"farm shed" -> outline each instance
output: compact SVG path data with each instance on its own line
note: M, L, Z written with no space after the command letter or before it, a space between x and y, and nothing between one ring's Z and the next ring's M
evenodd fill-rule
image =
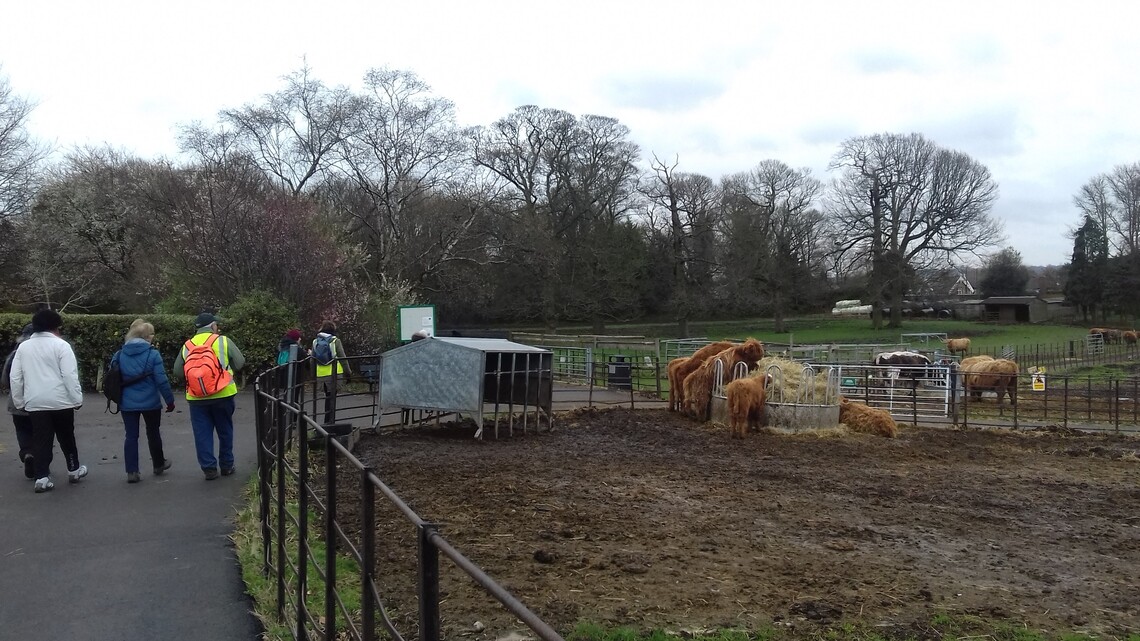
M549 426L552 407L553 377L552 373L553 355L551 351L502 339L435 337L409 343L384 353L381 358L378 404L381 409L390 408L461 414L471 417L478 427L476 437L482 437L484 413L493 413L497 433L499 414L504 412L513 430L517 412L524 430L530 419L536 427L543 411Z
M984 311L984 320L1002 323L1037 323L1049 321L1049 315L1048 302L1036 296L1007 296L1005 297L991 297L983 300Z

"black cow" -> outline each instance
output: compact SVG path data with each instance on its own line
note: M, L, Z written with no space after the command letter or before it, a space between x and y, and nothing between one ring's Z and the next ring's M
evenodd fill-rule
M899 375L911 379L911 387L917 387L917 379L926 377L928 373L927 368L933 363L930 358L917 352L902 351L886 352L877 354L874 359L874 365L879 366L899 367Z

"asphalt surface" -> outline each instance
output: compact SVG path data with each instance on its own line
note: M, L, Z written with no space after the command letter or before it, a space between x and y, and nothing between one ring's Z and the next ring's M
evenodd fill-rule
M123 460L123 429L120 416L105 413L104 397L88 394L75 422L80 461L89 468L89 475L78 484L68 484L65 463L57 444L52 469L55 490L35 495L32 481L25 479L10 417L4 412L0 429L0 639L89 640L218 640L257 639L262 628L251 612L254 603L245 593L235 554L228 538L246 481L257 471L252 394L239 394L235 419L236 474L207 482L197 464L186 401L179 397L175 413L163 414L162 433L165 455L174 465L163 476L153 476L144 431L139 444L142 482L128 485Z

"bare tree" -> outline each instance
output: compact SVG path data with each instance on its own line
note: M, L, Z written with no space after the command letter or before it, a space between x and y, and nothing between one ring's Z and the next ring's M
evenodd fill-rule
M351 219L353 235L361 240L371 255L370 276L379 279L393 278L420 286L452 262L480 263L483 259L484 229L480 219L488 214L480 205L483 188L466 161L466 147L450 101L431 94L430 87L412 72L386 69L371 69L364 78L365 91L351 120L352 135L344 139L338 147L341 164L356 193L350 196L344 189L325 190L320 194Z
M32 138L26 129L27 121L35 105L30 101L15 94L12 89L6 76L0 76L0 221L28 212L37 190L40 165L50 151L46 146Z
M15 94L6 76L0 75L0 284L6 285L10 291L16 284L11 277L21 269L16 259L18 254L14 249L18 233L17 225L19 217L30 211L41 177L41 165L49 152L48 147L32 138L26 128L28 118L35 106L32 102Z
M890 302L890 327L901 326L903 300L912 271L935 260L977 253L979 249L1003 243L1000 224L989 216L998 188L986 167L962 152L943 149L919 135L878 134L846 140L831 162L831 168L841 170L841 176L834 181L828 210L837 252L867 257L871 266L870 293L875 327L881 326L883 302Z
M152 164L109 147L73 149L45 181L32 212L27 217L27 233L37 235L32 229L51 229L51 235L66 246L65 252L49 243L37 242L29 245L29 251L43 251L54 255L36 259L54 261L79 283L81 274L95 277L82 297L97 299L106 307L124 303L129 308L164 289L155 259L158 253L154 239L163 235L146 196L146 186L154 168ZM38 291L45 292L43 277L36 277ZM68 264L58 262L66 259Z
M814 205L823 187L807 168L796 170L777 160L764 160L752 171L727 178L724 182L725 204L733 214L726 217L726 242L733 256L725 267L726 273L736 272L737 278L749 283L754 295L761 296L774 318L776 331L784 332L784 320L795 299L807 291L811 273L822 270L819 244L821 215ZM748 239L735 237L739 231Z
M712 254L719 195L711 179L701 175L676 172L677 160L668 165L654 155L651 165L654 175L646 180L641 189L650 204L649 219L651 228L664 236L669 248L669 265L672 282L670 303L680 336L689 336L688 322L705 307L699 302L708 296L701 296L702 287L706 291L712 283L710 268L715 258ZM663 212L662 223L656 226L656 209Z
M1134 255L1140 247L1140 163L1119 165L1109 172L1095 176L1085 184L1074 198L1074 203L1081 213L1094 219L1107 234L1114 254L1125 256Z
M333 153L351 133L350 126L354 123L359 100L344 87L330 89L310 75L308 65L284 78L286 85L282 90L265 96L262 104L251 104L238 109L223 110L220 114L221 121L232 128L237 146L283 188L296 197L328 167L333 158Z
M631 290L643 260L638 254L640 234L628 222L636 197L638 147L629 140L629 130L614 119L589 115L578 118L564 111L524 106L489 127L472 131L473 161L500 179L506 188L501 210L520 261L526 261L532 279L540 288L538 314L551 326L557 318L590 319L597 330L608 319L626 317L637 304Z

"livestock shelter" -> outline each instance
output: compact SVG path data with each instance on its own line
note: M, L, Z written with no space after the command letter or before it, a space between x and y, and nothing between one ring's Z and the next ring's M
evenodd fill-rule
M1050 321L1048 302L1036 296L1006 296L985 298L982 302L984 309L984 320L993 322L1006 323L1040 323Z
M517 422L525 430L529 423L537 428L544 414L548 428L552 425L553 353L549 350L501 339L483 338L434 337L412 342L384 353L381 357L378 396L378 407L426 412L437 417L447 414L465 415L473 419L477 427L476 438L482 438L485 414L492 414L497 438L500 412L504 416L512 433Z

